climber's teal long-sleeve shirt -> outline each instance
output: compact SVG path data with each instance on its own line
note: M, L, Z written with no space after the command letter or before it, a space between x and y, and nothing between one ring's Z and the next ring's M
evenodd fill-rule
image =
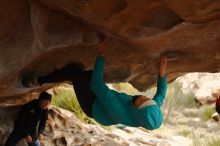
M156 129L160 127L163 121L163 116L161 112L160 107L162 104L165 97L167 88L167 84L166 77L158 77L157 90L156 95L152 98L158 105L152 105L145 107L141 109L137 109L131 102L132 96L109 89L105 83L103 78L104 72L105 59L103 56L99 56L96 58L96 62L94 66L91 84L91 90L95 93L97 97L93 104L93 117L99 122L104 125L122 124L134 127L143 127L150 130Z

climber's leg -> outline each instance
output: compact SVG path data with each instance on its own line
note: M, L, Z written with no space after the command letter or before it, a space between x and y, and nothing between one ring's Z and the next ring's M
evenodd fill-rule
M44 76L41 76L37 78L37 80L39 84L50 83L62 82L67 81L71 81L72 76L74 76L74 74L79 72L80 70L81 72L81 68L78 65L74 64L69 64L60 69L56 69L52 72Z
M72 81L76 95L80 105L85 113L86 114L91 117L92 117L92 106L95 99L95 94L91 91L90 86L90 82L92 73L91 69L90 71L83 72L79 66L72 64L70 64L60 69L57 69L52 72L51 73L44 76L42 76L38 77L38 80L39 84L48 83L53 83L67 81Z
M82 72L74 75L72 79L75 92L78 100L85 114L86 114L90 117L94 117L92 115L92 108L94 101L96 97L94 93L92 91L90 87L90 84L92 72L90 69L90 71Z

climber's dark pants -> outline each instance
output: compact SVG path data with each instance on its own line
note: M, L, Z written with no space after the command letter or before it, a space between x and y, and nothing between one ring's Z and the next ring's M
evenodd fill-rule
M16 146L17 143L22 139L26 137L27 136L23 134L20 129L17 129L15 128L10 135L5 144L5 146ZM33 142L28 144L30 146L40 146L40 144L39 144L37 139L32 136L32 138Z
M87 116L92 117L92 106L94 101L96 97L94 93L91 91L90 87L90 83L92 74L92 70L88 71L82 71L81 68L76 65L72 64L70 64L60 69L56 69L52 72L51 73L44 76L38 77L38 81L40 84L47 83L53 83L67 81L71 81L74 87L74 90L76 94L78 101L82 109Z

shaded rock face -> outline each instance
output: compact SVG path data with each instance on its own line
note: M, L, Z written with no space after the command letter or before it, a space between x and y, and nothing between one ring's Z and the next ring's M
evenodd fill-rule
M157 76L157 61L160 54L165 53L175 58L169 62L167 70L170 82L177 77L188 72L215 72L220 70L220 23L219 19L220 11L220 0L210 1L182 0L177 2L172 0L135 0L72 0L34 0L30 1L26 0L1 1L0 10L0 83L0 99L3 100L21 96L29 92L43 90L47 87L39 87L27 89L22 86L21 81L22 77L30 74L39 75L43 75L49 73L55 68L59 68L70 62L79 63L83 64L86 70L91 69L98 51L97 46L100 39L100 35L105 35L108 43L110 47L106 55L107 61L105 76L107 82L122 82L126 81L130 82L133 86L142 91L146 89L155 83Z

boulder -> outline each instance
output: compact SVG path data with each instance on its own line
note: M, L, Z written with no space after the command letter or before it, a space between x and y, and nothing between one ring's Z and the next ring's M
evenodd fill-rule
M25 88L20 81L26 76L33 75L35 76L44 75L71 62L82 64L86 70L92 69L94 61L98 51L97 46L100 40L100 36L105 36L109 46L106 56L105 80L109 83L128 82L141 91L143 91L156 84L158 68L157 63L159 56L164 53L173 58L168 64L167 72L169 81L173 80L179 76L189 72L218 72L220 69L220 26L219 15L220 1L212 1L180 0L178 2L165 0L155 0L151 1L141 0L81 0L30 0L13 0L9 1L3 0L0 6L0 81L0 101L18 98L30 93L45 90L48 86Z
M127 146L131 145L134 146L138 146L142 145L149 146L155 145L162 146L175 146L181 143L177 141L171 138L160 138L151 133L145 129L139 128L126 127L122 129L119 129L114 126L104 128L99 125L95 125L87 124L81 121L72 113L63 109L55 107L51 107L49 111L49 116L48 120L44 134L45 136L41 142L42 146L113 146L111 145L118 146ZM13 120L17 113L19 108L9 107L5 108L0 108L0 115L1 113L0 121L1 125L0 126L0 145L3 145L10 134L12 130ZM26 142L22 139L18 145L19 146L27 146ZM184 142L189 142L189 140L185 140Z

